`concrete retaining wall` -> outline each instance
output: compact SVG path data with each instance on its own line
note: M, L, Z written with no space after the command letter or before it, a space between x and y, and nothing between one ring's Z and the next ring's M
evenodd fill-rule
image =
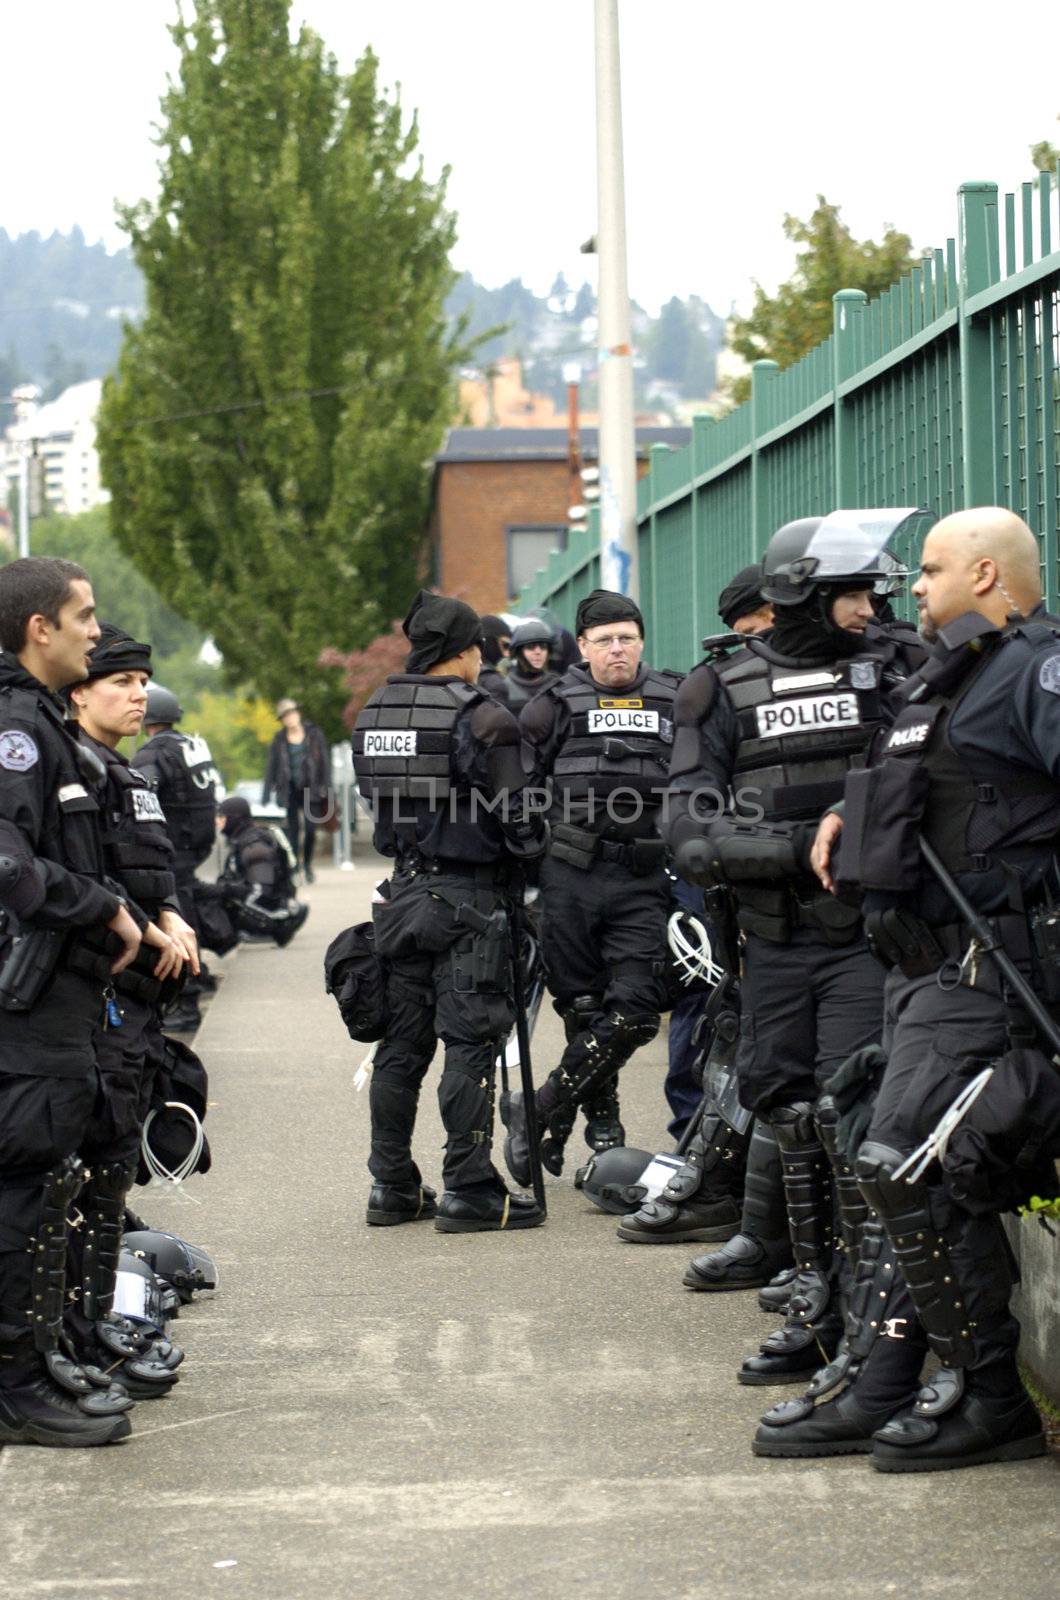
M1013 1308L1022 1326L1020 1357L1042 1391L1060 1408L1060 1224L1051 1221L1052 1235L1034 1218L1006 1219L1009 1237L1020 1266L1022 1281L1014 1296Z

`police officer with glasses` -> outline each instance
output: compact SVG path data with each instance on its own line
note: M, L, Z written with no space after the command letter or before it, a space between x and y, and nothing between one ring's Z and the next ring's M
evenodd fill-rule
M537 784L550 784L550 841L540 880L543 910L542 947L548 984L566 1031L567 1049L536 1095L543 1164L556 1176L562 1171L565 1147L580 1108L586 1116L585 1139L593 1152L624 1144L618 1096L618 1073L637 1048L653 1039L660 1025L670 891L657 821L665 790L679 675L645 665L643 619L637 604L622 594L596 589L578 605L576 637L586 663L571 668L524 708L520 720L525 746L524 760ZM502 1110L509 1127L504 1156L516 1181L528 1180L529 1156L522 1093L514 1092Z

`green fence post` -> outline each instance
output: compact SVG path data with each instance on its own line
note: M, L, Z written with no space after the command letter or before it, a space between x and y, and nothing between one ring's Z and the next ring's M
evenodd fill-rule
M769 387L781 371L777 362L767 359L760 359L751 365L751 546L749 560L754 562L775 530L771 525L769 501L765 481L765 467L760 457L759 438L767 430L766 409Z
M651 446L649 451L651 487L650 496L652 508L651 512L649 534L651 561L650 591L647 598L650 609L650 626L649 637L653 639L657 638L657 613L656 606L658 565L657 554L657 516L656 505L661 492L659 478L658 466L661 456L670 454L670 446L658 443Z
M692 517L691 576L693 599L691 658L695 659L699 651L700 640L704 631L701 613L702 602L700 576L703 565L701 558L701 541L705 547L708 530L704 525L702 496L696 485L697 476L704 470L707 457L707 436L715 424L715 419L708 413L697 413L692 418L691 475Z
M997 198L998 191L996 183L967 182L959 189L959 338L961 371L963 500L965 506L992 504L998 499L995 388L989 315L973 318L965 310L966 299L997 282L1000 274Z
M833 296L833 455L835 508L857 506L860 502L858 483L857 441L849 403L839 392L841 383L854 375L858 368L858 355L856 341L858 323L868 303L867 293L857 289L842 289Z

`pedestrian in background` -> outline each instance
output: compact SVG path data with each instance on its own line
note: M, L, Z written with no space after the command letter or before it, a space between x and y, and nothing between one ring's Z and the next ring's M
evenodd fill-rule
M267 804L274 794L279 804L287 808L285 830L296 858L302 860L305 882L313 882L312 860L317 823L325 818L330 802L330 752L322 731L313 722L303 721L300 705L292 698L282 698L277 704L276 715L281 725L270 746L263 786L262 803Z

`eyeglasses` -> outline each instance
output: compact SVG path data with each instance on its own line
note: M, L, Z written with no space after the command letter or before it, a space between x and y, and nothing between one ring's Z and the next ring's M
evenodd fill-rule
M641 636L626 634L624 635L606 635L591 639L585 638L585 644L592 649L606 649L616 644L625 649L637 644Z

